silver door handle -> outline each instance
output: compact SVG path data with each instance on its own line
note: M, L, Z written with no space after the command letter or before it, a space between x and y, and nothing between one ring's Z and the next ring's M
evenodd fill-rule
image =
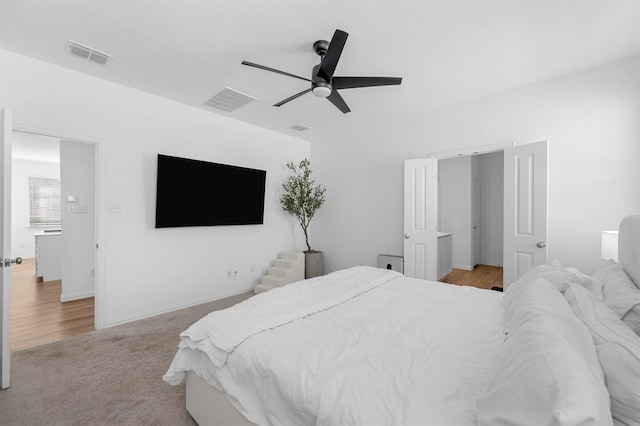
M404 234L404 238L407 239L411 238L410 237L408 234Z
M10 258L4 259L4 267L10 267L12 263L21 264L23 260L21 257L17 257L14 259L8 259ZM1 258L0 260L2 260ZM2 263L1 261L0 263Z
M541 241L536 244L536 245L538 248L542 248L546 247L546 244L543 242Z

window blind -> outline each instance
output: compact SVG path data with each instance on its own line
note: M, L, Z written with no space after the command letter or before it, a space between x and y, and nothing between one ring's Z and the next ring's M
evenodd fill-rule
M60 179L33 177L29 177L29 199L30 203L29 210L29 226L57 226L61 225L60 212L60 206L61 190Z

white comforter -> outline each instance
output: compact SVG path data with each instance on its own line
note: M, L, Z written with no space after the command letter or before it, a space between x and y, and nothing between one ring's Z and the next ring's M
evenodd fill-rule
M373 425L382 424L423 425L453 425L476 424L475 402L488 383L503 342L503 302L501 293L407 278L391 271L365 267L358 267L291 285L256 296L224 313L207 316L181 334L182 342L164 381L180 384L186 370L193 370L210 384L226 392L236 408L253 423L278 425L335 424Z

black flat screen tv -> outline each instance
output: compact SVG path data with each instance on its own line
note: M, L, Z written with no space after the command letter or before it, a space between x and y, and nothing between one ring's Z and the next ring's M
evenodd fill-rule
M244 225L263 224L266 171L158 154L157 164L156 211L156 228L228 225Z

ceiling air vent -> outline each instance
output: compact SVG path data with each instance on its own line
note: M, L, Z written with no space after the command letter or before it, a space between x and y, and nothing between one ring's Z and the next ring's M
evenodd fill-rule
M106 65L107 63L113 56L76 42L72 40L67 40L67 51L72 54L79 56L102 65Z
M231 112L245 105L250 102L257 100L257 98L251 96L230 88L226 86L224 89L205 102L205 105L226 111Z
M294 130L299 131L301 132L309 129L309 128L303 125L299 124L292 124L289 128Z

